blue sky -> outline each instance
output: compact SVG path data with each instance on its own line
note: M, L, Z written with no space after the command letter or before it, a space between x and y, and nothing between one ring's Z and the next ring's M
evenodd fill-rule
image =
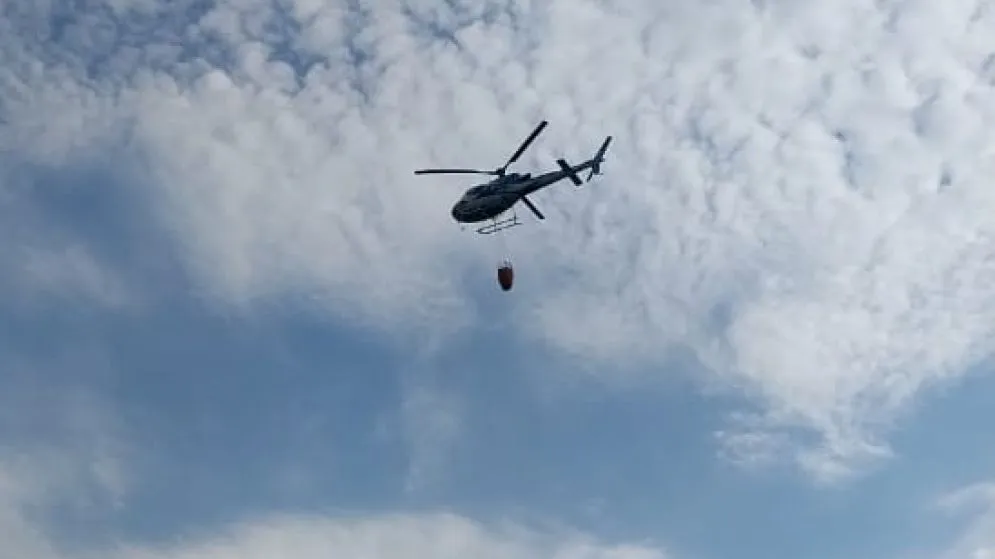
M995 49L992 14L965 4L826 2L685 5L669 2L383 2L271 1L47 3L11 0L0 13L0 234L0 536L13 556L38 559L300 557L567 559L983 558L995 552L995 453L991 433L993 304L988 131L995 117L987 59ZM542 117L552 124L518 165L523 172L589 156L607 133L615 137L602 176L579 190L561 184L534 197L549 218L489 240L458 229L448 212L466 182L411 176L415 167L498 165ZM493 265L508 255L516 265L516 289L499 291Z

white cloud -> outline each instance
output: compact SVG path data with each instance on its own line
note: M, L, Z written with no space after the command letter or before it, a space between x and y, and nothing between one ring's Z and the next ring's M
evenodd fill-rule
M0 255L0 267L4 272L2 280L6 302L12 305L24 306L32 303L58 301L71 302L75 299L91 301L112 309L120 310L130 308L137 302L131 288L108 266L102 265L84 245L71 245L58 248L34 248L22 247L13 254Z
M51 510L66 514L66 506L91 495L92 476L75 475L87 471L88 456L60 447L22 448L14 455L0 455L0 538L3 542L2 557L41 559L88 559L97 557L119 559L245 559L293 556L301 559L335 557L371 559L440 559L470 557L488 559L664 559L670 556L657 547L629 544L610 544L573 531L530 528L511 522L485 524L450 513L410 513L330 516L277 514L251 518L231 525L186 527L193 532L186 536L175 535L168 545L138 541L121 541L108 545L103 534L95 533L97 545L63 541L59 535L59 528L44 521ZM111 496L116 495L116 488L101 485Z
M36 304L56 302L72 304L82 301L97 304L113 310L133 309L140 299L137 294L115 267L94 251L91 240L79 238L58 223L51 223L43 203L33 202L41 181L30 178L30 172L21 166L27 162L6 160L0 145L0 236L5 240L0 247L0 303L5 309L37 311ZM2 133L4 129L0 119L0 144L12 137ZM43 188L56 188L47 183Z
M951 514L968 515L969 519L962 533L944 552L939 555L938 559L989 559L995 556L995 483L989 482L967 486L943 496L938 503L941 508Z
M303 559L331 557L349 557L368 559L454 559L468 557L487 559L535 559L552 557L558 559L663 559L668 556L658 549L633 545L613 545L600 543L580 534L548 534L512 525L494 528L452 514L398 514L378 517L347 519L312 517L280 517L251 522L233 528L224 535L198 542L186 542L170 549L129 548L114 556L124 559L194 559L262 558L292 555Z
M127 496L130 480L124 464L129 458L125 441L127 429L111 416L106 402L89 388L80 388L81 383L93 387L102 373L100 357L83 351L66 352L53 348L44 360L26 358L8 350L0 370L0 476L6 480L5 489L0 489L8 506L13 502L59 507L67 514L79 507L119 506Z
M440 559L470 557L486 559L663 559L670 556L658 548L644 545L606 543L574 531L535 529L509 522L488 525L458 515L445 513L416 513L355 516L275 515L254 518L226 526L198 527L192 535L173 537L168 545L138 541L124 541L113 544L85 545L64 543L38 512L56 510L65 513L65 504L86 493L85 479L64 476L65 466L85 462L80 455L58 449L47 452L22 450L17 458L0 457L0 537L4 543L0 556L37 559L86 559L98 557L120 559L243 559L293 556L301 559L335 557L374 559Z
M26 363L9 354L8 359L0 368L0 508L0 558L65 559L71 556L62 551L66 546L58 535L64 527L63 523L81 519L85 522L99 523L101 512L120 507L126 498L132 481L125 465L128 458L121 435L122 429L106 412L106 405L88 392L39 380L50 375L50 367L41 363ZM30 369L31 379L21 380L19 369L22 365Z
M452 448L462 433L462 409L456 396L429 386L417 386L406 390L401 408L401 422L405 442L409 449L410 462L407 481L405 486L408 491L416 491L437 480L451 452Z
M496 249L487 241L458 235L447 209L465 183L412 177L411 169L434 164L497 166L540 117L553 123L521 168L589 156L605 133L616 136L604 177L576 193L567 184L535 197L551 219L508 236L522 286L506 299L528 334L583 357L653 362L668 343L689 346L721 381L746 390L763 407L742 434L776 440L788 432L796 444L775 447L824 480L838 479L889 454L884 432L924 386L953 379L991 347L995 311L992 275L995 197L988 180L994 169L989 137L995 115L990 55L995 49L990 3L948 2L875 3L868 0L698 4L643 1L613 7L585 0L453 3L368 1L354 14L341 3L298 0L286 4L302 31L290 41L298 60L318 60L298 85L283 58L272 5L219 2L197 25L185 25L182 3L160 4L156 39L128 37L131 47L116 46L111 26L95 33L98 12L54 43L35 40L48 6L22 0L4 16L4 109L0 140L15 159L56 165L109 152L145 170L159 218L173 231L200 285L227 303L247 305L260 298L304 294L323 307L382 326L420 331L461 326L474 318L462 278L468 266L490 266ZM99 55L114 74L85 80L82 57ZM796 428L816 433L815 442L794 438ZM743 445L735 422L725 439ZM208 60L187 56L195 44Z
M14 559L245 559L293 556L300 559L336 557L363 559L438 559L472 557L486 559L664 559L670 556L657 546L606 542L573 530L506 521L484 522L445 512L346 513L322 515L294 514L262 514L209 524L189 519L175 519L181 526L163 540L149 541L120 532L120 527L104 521L114 509L133 518L162 520L163 509L149 508L142 499L132 499L145 480L138 451L146 445L144 439L134 440L114 417L111 405L75 388L52 384L51 364L24 361L31 374L20 375L9 360L0 367L0 557ZM416 392L413 413L423 414L439 402L435 394ZM87 528L85 538L73 529L77 521ZM437 446L437 441L427 441L427 447Z

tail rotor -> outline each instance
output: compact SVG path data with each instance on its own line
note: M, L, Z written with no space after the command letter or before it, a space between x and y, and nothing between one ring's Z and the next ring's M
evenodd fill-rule
M610 143L612 140L612 136L607 136L603 143L597 151L595 155L592 159L592 165L589 173L585 181L590 181L594 175L601 175L601 165L604 161L604 156Z

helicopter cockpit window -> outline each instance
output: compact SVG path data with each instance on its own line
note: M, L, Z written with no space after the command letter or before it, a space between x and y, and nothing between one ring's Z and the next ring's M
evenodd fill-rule
M470 188L465 194L465 198L470 199L476 198L481 196L484 192L487 185L478 185Z

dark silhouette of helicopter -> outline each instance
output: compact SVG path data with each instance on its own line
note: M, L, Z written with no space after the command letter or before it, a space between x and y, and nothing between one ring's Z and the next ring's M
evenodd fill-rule
M560 170L547 172L533 177L530 173L505 173L507 167L516 161L547 125L547 121L543 120L502 167L492 171L472 169L428 169L416 170L414 174L480 174L497 176L491 181L470 187L451 209L451 215L458 223L475 223L491 220L491 224L476 229L479 234L489 234L521 224L513 210L512 217L500 220L496 219L521 201L542 221L546 218L526 196L564 179L570 179L577 187L581 186L582 182L577 173L590 168L587 181L602 173L600 168L612 136L608 136L592 158L572 167L562 158L557 160Z

